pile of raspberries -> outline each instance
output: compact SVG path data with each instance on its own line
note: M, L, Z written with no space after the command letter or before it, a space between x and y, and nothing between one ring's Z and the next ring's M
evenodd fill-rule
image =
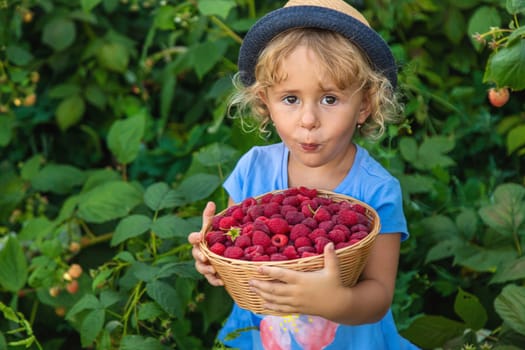
M250 261L284 261L323 254L325 244L333 242L336 249L347 247L358 242L370 233L370 227L364 206L347 201L336 201L328 197L318 196L318 190L304 187L295 187L279 192L265 194L257 199L251 197L246 199L241 203L230 207L213 218L210 230L205 235L207 246L213 253L232 259L238 259Z

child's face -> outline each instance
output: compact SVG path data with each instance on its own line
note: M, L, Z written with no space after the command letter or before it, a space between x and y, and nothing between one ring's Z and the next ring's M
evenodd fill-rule
M369 114L368 99L364 99L364 93L353 86L342 91L325 73L318 58L305 46L298 46L282 63L279 73L287 78L268 88L263 99L270 113L271 118L280 137L290 150L293 159L308 167L331 166L337 166L355 151L351 141L358 123L364 123Z

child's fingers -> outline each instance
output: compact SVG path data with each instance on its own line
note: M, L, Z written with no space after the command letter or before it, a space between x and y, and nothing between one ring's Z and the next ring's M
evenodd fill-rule
M214 202L211 201L207 203L207 204L203 211L202 218L202 227L201 232L205 232L209 226L210 224L211 226L212 219L215 214L216 206Z

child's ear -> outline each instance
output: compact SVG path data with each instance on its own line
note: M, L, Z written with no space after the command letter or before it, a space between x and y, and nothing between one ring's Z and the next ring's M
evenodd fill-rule
M368 118L370 115L372 111L371 103L371 99L369 94L365 94L361 103L359 114L358 121L359 124L363 124Z

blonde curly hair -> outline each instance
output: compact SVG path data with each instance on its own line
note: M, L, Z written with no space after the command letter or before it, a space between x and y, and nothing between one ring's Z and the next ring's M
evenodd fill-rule
M287 78L280 68L284 59L300 45L304 45L311 49L320 58L327 76L342 90L355 84L367 94L371 104L371 114L365 123L361 126L360 131L361 136L372 139L377 139L383 134L388 123L399 123L402 119L403 107L389 80L383 75L375 71L359 48L341 35L332 31L313 28L295 28L284 32L273 38L260 54L255 69L255 83L249 86L244 86L240 81L239 74L235 75L233 81L236 89L229 101L229 116L236 118L240 118L244 129L248 131L257 130L263 134L269 134L268 126L271 122L269 111L260 96L269 87Z

